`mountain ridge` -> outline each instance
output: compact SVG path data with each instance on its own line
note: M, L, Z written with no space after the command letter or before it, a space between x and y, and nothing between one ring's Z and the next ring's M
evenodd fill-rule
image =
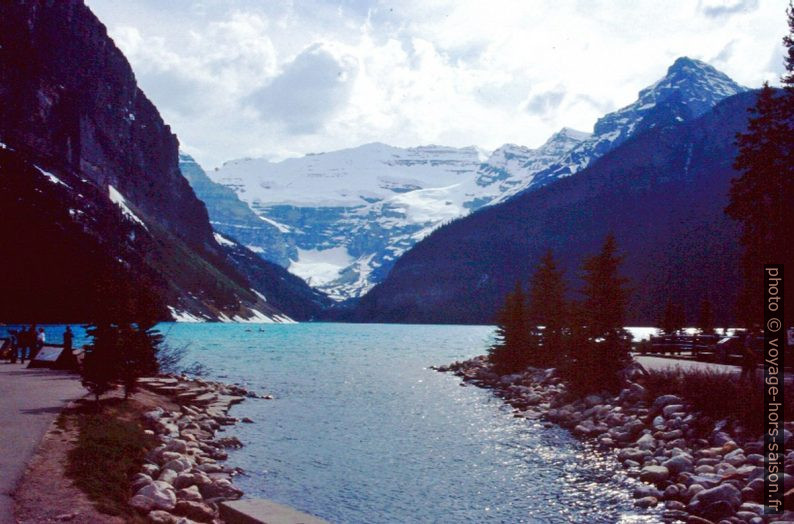
M275 226L278 232L269 230L262 241L247 233L245 243L265 258L281 264L338 300L358 298L387 276L396 259L439 226L484 207L496 205L576 173L638 133L673 122L692 120L724 98L747 90L705 62L683 57L676 60L661 79L640 91L636 101L597 120L592 134L564 127L536 149L507 143L486 155L477 147L454 148L436 145L400 148L377 142L346 149L272 162L265 159L232 160L208 174L212 181L232 189L257 216ZM234 234L234 224L219 227L219 231Z
M736 175L731 164L735 155L734 135L747 127L747 109L755 103L755 92L744 92L725 99L696 119L656 127L631 138L577 174L522 194L501 205L484 208L439 229L420 242L396 263L388 278L360 300L350 319L369 322L489 323L516 281L527 284L532 268L546 249L552 249L574 288L578 287L581 262L586 255L596 252L606 233L614 233L625 257L624 271L634 285L628 322L656 323L667 300L683 304L690 319L694 318L701 299L710 298L719 322L731 320L739 282L738 226L723 214L731 179Z
M0 139L3 144L0 169L3 175L3 204L27 221L8 216L0 228L13 256L1 278L5 304L1 318L44 320L35 313L43 310L56 319L79 313L84 321L106 316L108 304L126 305L137 315L151 315L160 320L175 318L269 321L287 321L290 317L264 297L270 290L254 288L239 267L231 247L218 244L205 207L178 168L178 139L140 88L128 61L107 34L106 28L82 1L56 2L35 0L4 4L0 25ZM261 269L289 279L284 269L261 260ZM54 297L48 305L40 304L43 296ZM28 241L39 237L49 239L49 243ZM95 281L83 273L96 271Z

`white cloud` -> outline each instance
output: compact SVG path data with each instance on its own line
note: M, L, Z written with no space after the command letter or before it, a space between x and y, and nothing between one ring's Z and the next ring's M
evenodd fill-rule
M246 100L252 104L263 120L272 119L279 120L290 134L308 134L322 131L324 124L349 102L351 92L358 70L358 64L355 58L349 55L336 56L321 44L313 44L284 66L283 70L265 85L252 92Z
M332 2L328 1L264 2L241 0L190 2L88 0L132 64L141 85L179 136L181 141L207 168L241 156L282 157L335 149L375 141L404 146L432 143L493 148L507 142L536 146L564 125L589 131L601 114L631 102L639 90L659 78L679 55L708 60L741 83L755 87L779 76L782 57L781 37L786 33L785 0L709 0L670 2L622 0L563 0L552 2L453 0L403 0L396 9L384 1Z

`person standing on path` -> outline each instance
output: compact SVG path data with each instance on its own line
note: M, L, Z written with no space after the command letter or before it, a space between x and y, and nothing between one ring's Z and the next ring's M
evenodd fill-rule
M72 351L73 343L73 333L69 325L67 325L63 336L64 350L70 352Z
M744 383L745 379L749 379L750 384L755 384L756 378L756 369L757 361L755 349L755 327L747 331L743 340L742 347L742 369L739 382Z
M38 353L44 346L46 342L46 337L45 332L43 328L39 328L36 337L36 353Z
M35 333L33 330L33 326L29 326L20 330L19 337L19 351L18 351L20 363L24 364L26 359L30 359L31 349L35 341Z

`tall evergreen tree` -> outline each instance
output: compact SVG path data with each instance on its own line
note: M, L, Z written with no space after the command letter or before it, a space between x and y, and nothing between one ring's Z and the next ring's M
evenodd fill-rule
M530 358L530 363L538 367L555 366L561 361L563 349L563 333L568 320L568 310L565 300L566 287L563 277L563 271L559 269L550 249L545 254L530 281L528 305L528 319L531 331L535 334L535 340L532 344L533 353ZM542 331L537 326L543 326Z
M660 322L660 327L665 334L672 335L684 329L686 321L684 310L681 305L670 300L667 301L663 316Z
M92 342L86 347L81 372L81 380L84 387L90 391L98 402L101 395L115 388L115 384L119 377L120 369L119 326L110 322L100 322L87 327L87 334L92 337Z
M158 352L163 337L157 330L153 329L154 323L141 321L137 323L126 323L120 327L120 364L119 377L124 387L125 399L137 391L138 379L144 376L156 375L159 371Z
M620 388L620 373L630 362L630 337L624 328L625 311L628 297L627 280L620 276L619 269L622 259L617 253L615 236L608 235L600 253L586 259L583 265L584 299L578 306L578 321L573 327L569 340L569 351L564 373L572 390L581 393L603 389L615 390Z
M528 325L526 319L526 312L525 295L520 285L517 281L514 290L506 296L505 304L499 314L497 323L496 342L489 350L489 358L496 372L502 374L518 372L526 368L529 362L528 358L530 341Z
M700 304L698 315L697 327L701 335L711 335L715 333L715 328L712 303L705 297Z
M732 181L729 206L725 209L729 216L741 222L742 230L740 241L744 249L741 263L743 276L743 283L738 306L738 317L747 326L761 322L763 309L763 264L783 264L789 268L794 267L794 243L791 238L788 210L794 200L794 8L790 3L788 10L789 34L784 37L786 74L782 77L783 89L781 93L765 84L751 110L747 131L738 135L737 144L739 151L733 166L743 174ZM786 308L786 324L791 326L794 313L791 308ZM794 286L787 286L786 297L794 299Z

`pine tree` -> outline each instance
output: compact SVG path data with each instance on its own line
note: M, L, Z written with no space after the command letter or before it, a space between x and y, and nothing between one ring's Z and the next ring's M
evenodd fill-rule
M528 307L528 321L533 333L537 334L532 344L533 353L530 358L530 364L541 367L555 366L562 360L563 344L563 332L566 325L568 312L565 297L566 288L563 277L563 271L558 268L550 249L542 258L540 263L532 277L530 283ZM543 326L542 331L537 326Z
M715 329L712 304L706 297L701 301L698 314L697 327L701 335L714 335Z
M672 335L684 329L686 321L684 310L681 305L668 299L663 316L660 322L660 326L663 332L668 335Z
M726 209L727 215L741 222L742 230L740 241L744 249L741 264L743 276L743 283L738 306L738 315L741 322L747 326L761 322L763 307L763 264L783 264L788 267L794 267L794 244L790 240L790 225L787 221L787 209L794 200L794 8L790 3L788 14L789 33L783 40L786 50L786 73L782 79L784 89L780 93L765 84L752 108L747 130L737 136L738 153L733 166L743 174L732 181L729 204ZM792 325L792 307L786 310L786 325ZM792 286L787 286L786 297L792 297Z
M154 322L140 322L138 323L127 323L122 326L120 332L120 378L124 388L126 398L137 391L137 382L140 377L154 375L159 372L158 351L163 338L161 334L153 328Z
M81 380L83 385L95 396L97 403L101 395L115 388L115 383L119 377L120 368L119 349L119 325L108 322L101 322L87 327L87 334L92 337L92 342L86 348L82 365Z
M573 325L568 342L568 358L563 370L572 391L582 393L604 389L615 390L620 388L620 373L630 362L630 337L623 327L628 294L626 287L627 280L618 274L622 257L617 255L616 241L612 235L608 235L600 253L586 259L583 265L584 299L578 306L578 321Z
M489 358L496 372L502 374L514 373L525 369L528 364L528 356L530 343L528 326L525 311L526 306L524 293L518 281L513 292L507 295L504 305L498 316L496 336L496 342L489 350Z

